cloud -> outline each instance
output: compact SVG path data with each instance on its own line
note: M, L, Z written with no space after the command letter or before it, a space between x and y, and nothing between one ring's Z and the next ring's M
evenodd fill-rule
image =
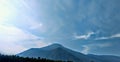
M33 22L29 23L31 24L30 29L41 29L43 25L42 23Z
M112 46L112 44L110 43L104 43L100 44L93 45L91 46L96 46L101 48L106 47Z
M110 39L110 37L98 37L100 38L95 38L95 40L99 40Z
M113 35L112 34L111 38L120 37L120 33L117 34Z
M27 49L27 48L24 47L24 46L11 42L10 43L6 42L1 42L0 40L0 53L5 54L11 54L9 55L14 54L16 54L21 52Z
M21 42L21 43L27 40L31 40L40 39L40 37L34 35L28 32L14 26L12 26L0 25L0 36L1 34L0 39L0 52L3 53L11 54L15 54L26 49L24 46L17 44L17 42Z
M91 44L83 45L83 49L84 48L81 52L85 54L87 54L91 51L90 50L97 48L100 48L109 47L113 45L110 43L94 43L96 44Z
M83 49L84 48L81 52L81 53L88 54L91 48L89 46L85 45L83 45Z
M102 40L107 39L118 38L116 37L120 38L120 33L116 34L114 34L110 36L105 37L101 37L94 39L97 40Z
M29 39L36 39L40 38L26 31L24 31L21 29L14 26L8 26L0 25L0 34L3 36L1 36L4 41L5 38L9 40L14 39L13 41L20 40L18 41Z
M31 30L33 30L44 33L45 31L46 33L46 29L47 27L41 22L35 21L35 20L29 17L25 17L27 18L29 23L26 24L30 27L27 27ZM30 19L29 20L29 18L30 18Z
M92 34L96 34L93 32L88 32L87 34L83 35L77 35L75 32L74 37L76 39L88 39Z

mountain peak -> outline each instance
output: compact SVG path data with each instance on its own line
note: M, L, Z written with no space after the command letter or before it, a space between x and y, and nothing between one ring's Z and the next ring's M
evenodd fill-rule
M60 47L64 47L60 44L56 43L52 44L49 46Z
M53 44L52 44L42 48L42 49L46 50L50 50L58 48L64 48L61 44L55 43Z

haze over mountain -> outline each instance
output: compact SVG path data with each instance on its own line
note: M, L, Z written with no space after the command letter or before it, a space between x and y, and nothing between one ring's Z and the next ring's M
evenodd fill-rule
M120 57L115 56L101 55L103 56L95 55L85 55L79 52L74 51L67 48L59 44L54 44L41 48L32 48L21 53L17 54L18 56L27 57L32 57L37 58L38 57L50 59L55 60L59 60L68 61L66 60L77 62L90 62L94 61L95 62L120 62Z

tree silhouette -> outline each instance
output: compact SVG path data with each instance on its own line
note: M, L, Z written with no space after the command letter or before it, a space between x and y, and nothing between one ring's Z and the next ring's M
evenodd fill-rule
M6 55L1 55L0 53L0 62L69 62L71 61L66 61L56 60L52 60L44 58L39 58L41 57L35 58L23 57L21 57L13 55L10 56Z

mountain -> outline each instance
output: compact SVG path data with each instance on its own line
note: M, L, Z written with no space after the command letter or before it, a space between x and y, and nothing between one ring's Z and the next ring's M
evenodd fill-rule
M89 54L88 56L95 59L100 61L103 62L120 62L120 57L116 56L108 55L95 55Z
M79 52L74 51L63 46L59 44L54 44L41 48L32 48L25 51L21 53L17 54L18 56L27 57L32 57L37 58L38 57L50 59L55 60L60 60L67 61L70 60L68 61L81 62L120 62L120 57L111 56L107 56L103 55L105 56L90 55L85 55Z

